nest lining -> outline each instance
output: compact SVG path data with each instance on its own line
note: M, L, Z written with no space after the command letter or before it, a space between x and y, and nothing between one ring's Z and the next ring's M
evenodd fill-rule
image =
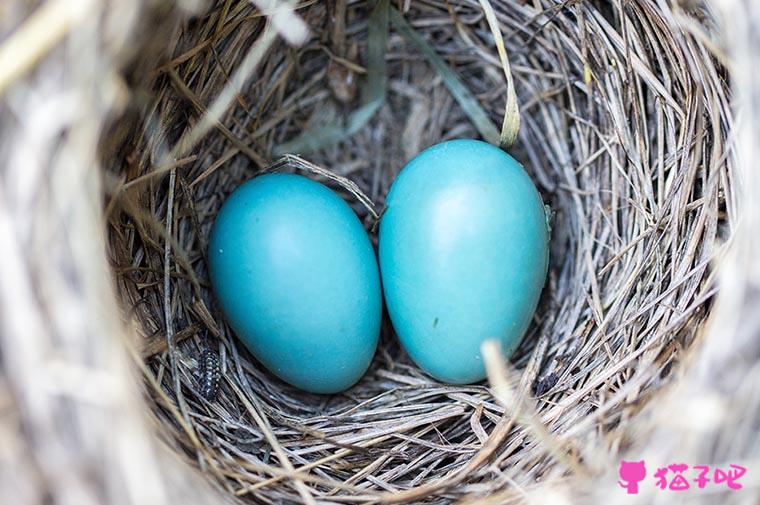
M417 500L446 501L467 496L510 496L541 479L598 470L613 452L632 443L628 420L667 383L672 366L695 338L711 307L710 262L733 211L733 168L723 149L731 119L723 73L699 38L681 30L676 14L654 2L617 5L492 2L503 31L521 108L522 130L511 153L525 164L554 213L550 274L534 323L511 363L532 397L527 416L512 420L513 406L498 402L486 384L449 387L426 377L401 350L386 320L376 357L364 378L344 394L312 396L284 384L256 362L225 326L208 289L205 253L209 228L225 196L272 161L273 148L309 128L343 117L357 105L351 90L330 89L336 66L356 70L360 82L371 2L356 1L345 7L345 40L335 33L335 14L331 3L305 2L297 10L313 34L299 49L277 40L222 121L169 169L155 166L161 154L197 123L261 35L265 20L249 2L222 2L182 26L143 84L150 97L127 136L117 127L110 137L117 146L114 178L122 185L109 205L110 250L123 306L141 334L149 401L167 442L225 492L252 502ZM365 127L345 141L304 156L310 162L351 180L380 208L397 171L420 149L450 138L475 138L479 135L439 77L415 48L391 29L388 52L389 98ZM414 2L404 15L466 83L496 124L500 124L507 92L488 26L477 1ZM214 399L203 398L198 366L204 349L217 353L222 364L221 389ZM325 181L345 196L370 230L375 221L370 212L340 185ZM708 11L677 12L709 27Z

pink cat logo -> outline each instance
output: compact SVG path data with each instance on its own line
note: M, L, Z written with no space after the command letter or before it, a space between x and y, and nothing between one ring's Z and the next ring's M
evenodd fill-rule
M672 463L665 466L658 467L653 476L656 480L654 486L662 491L673 491L677 492L694 489L694 483L699 490L705 489L709 484L713 487L721 487L725 485L729 490L737 491L743 489L743 484L739 481L749 470L745 467L731 462L727 467L713 467L703 464L690 466L684 463ZM630 494L639 494L639 483L645 479L646 475L645 461L627 461L621 460L619 471L620 480L618 484Z
M622 481L619 481L619 485L627 490L627 494L638 494L638 483L644 479L646 475L645 461L644 460L632 462L621 460L619 471L619 475Z

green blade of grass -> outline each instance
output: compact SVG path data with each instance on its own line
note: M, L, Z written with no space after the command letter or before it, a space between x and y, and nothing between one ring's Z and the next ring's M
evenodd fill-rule
M389 0L378 0L368 22L367 65L367 74L362 89L362 99L363 105L350 114L345 124L334 123L317 127L304 132L295 138L274 148L273 154L278 156L289 153L308 153L336 143L358 132L378 110L386 100L388 76L385 58L387 49L389 21Z
M500 134L498 129L472 93L443 59L430 45L406 20L398 10L391 8L390 13L391 22L407 40L416 46L442 78L444 83L483 138L490 143L496 145L500 145Z

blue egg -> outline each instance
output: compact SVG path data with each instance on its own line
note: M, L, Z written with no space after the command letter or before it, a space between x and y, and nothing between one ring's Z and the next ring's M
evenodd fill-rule
M534 314L547 275L549 234L544 206L535 186L521 165L505 152L489 144L473 140L453 140L430 147L409 162L394 182L387 197L379 234L380 266L387 308L396 333L412 359L429 374L444 382L461 384L479 381L486 377L480 346L486 339L498 339L509 356L519 344Z
M218 303L231 327L256 358L272 372L294 386L313 393L332 393L345 390L359 380L370 364L378 342L382 312L382 297L378 267L373 247L359 219L345 201L327 187L303 176L277 173L257 177L241 185L222 206L212 230L209 247L210 278Z

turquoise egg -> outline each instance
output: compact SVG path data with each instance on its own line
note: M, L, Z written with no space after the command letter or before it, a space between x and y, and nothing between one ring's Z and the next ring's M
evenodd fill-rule
M382 297L378 267L373 247L359 219L345 201L327 187L303 176L277 173L256 177L237 188L223 205L213 226L209 246L209 264L212 286L219 305L233 331L259 361L280 378L301 389L316 393L333 393L344 390L358 381L370 364L378 342L382 312Z
M486 375L480 348L482 341L497 338L509 356L519 344L534 314L547 275L549 234L543 202L531 179L519 163L498 147L476 140L453 140L430 147L409 162L394 182L387 197L379 233L379 259L387 308L396 333L407 352L418 365L435 378L448 383L464 384L483 380Z

